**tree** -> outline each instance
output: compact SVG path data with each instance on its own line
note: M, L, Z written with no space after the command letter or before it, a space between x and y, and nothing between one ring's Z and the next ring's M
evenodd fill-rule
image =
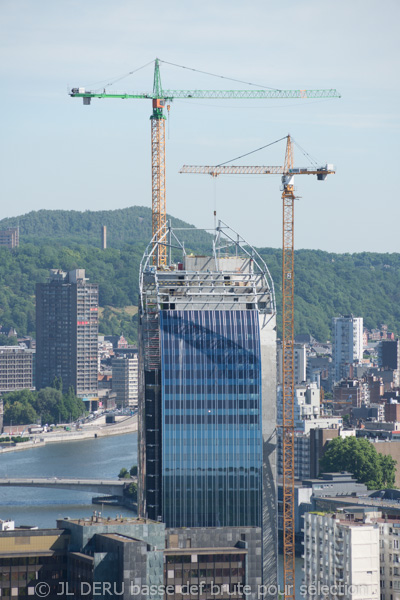
M55 376L52 383L51 387L62 392L63 388L63 384L62 379L61 377Z
M10 336L10 337L4 334L0 334L0 346L13 346L18 344L17 338L14 336Z
M64 405L68 420L75 421L81 417L85 412L86 408L84 403L81 399L76 396L73 387L70 387L67 393L63 395L63 399Z
M132 501L136 502L137 500L137 485L135 482L131 482L124 492L124 495L131 499Z
M4 420L9 426L12 422L15 425L24 425L29 424L36 423L38 416L32 405L27 402L23 402L17 401L13 402L12 404L6 401L4 409Z
M395 469L396 462L392 457L379 454L371 443L366 438L357 438L352 436L344 439L339 437L329 442L326 452L320 461L320 466L321 472L332 472L349 471L354 475L358 482L366 484L369 489L380 489L393 486L395 477Z
M137 465L135 465L131 467L130 472L130 476L134 477L137 476L138 472L138 468Z
M36 392L27 389L11 392L3 396L4 404L4 421L9 424L13 423L15 425L23 425L37 422L38 415L34 408L36 397Z
M131 476L126 468L121 468L120 472L118 476L118 478L123 479L129 478Z
M377 454L380 458L380 465L381 465L384 487L390 488L394 487L395 481L395 477L396 467L397 461L389 455Z

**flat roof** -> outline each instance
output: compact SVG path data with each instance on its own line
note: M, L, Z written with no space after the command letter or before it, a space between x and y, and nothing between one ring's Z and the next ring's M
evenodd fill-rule
M183 554L188 555L186 554L206 555L211 554L215 555L222 554L247 554L248 550L243 548L229 547L209 548L211 547L203 547L199 548L167 548L164 550L164 554L169 555Z
M100 517L94 517L93 519L85 517L80 519L57 519L57 523L61 522L66 526L65 524L70 523L81 526L97 526L112 525L151 524L164 525L160 522L148 519L124 517L120 519Z

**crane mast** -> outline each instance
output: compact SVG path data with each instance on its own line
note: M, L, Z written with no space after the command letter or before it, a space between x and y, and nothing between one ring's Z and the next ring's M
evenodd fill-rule
M153 257L153 264L158 266L167 264L167 248L165 244L157 244L157 238L163 234L166 226L166 182L165 159L165 117L163 113L163 108L165 105L165 101L162 97L162 90L158 59L156 59L155 66L153 93L156 97L153 100L153 112L150 118L151 122L151 146L152 168L152 236L155 241Z
M282 385L283 397L282 444L283 462L283 536L284 566L283 576L285 595L285 600L295 600L295 524L294 455L294 203L295 199L294 190L294 175L316 175L319 180L325 180L328 174L335 174L333 166L327 164L321 167L294 167L293 148L291 138L288 134L285 157L284 166L240 166L236 165L206 166L183 165L179 173L208 174L214 177L225 174L245 174L282 175L282 203L283 209L282 218L283 222L282 231L282 335L283 369Z
M162 90L159 61L158 57L155 61L153 91L148 93L109 93L104 90L100 92L92 92L82 87L72 88L69 96L83 98L83 105L90 105L92 98L109 99L151 99L153 103L153 111L151 117L152 181L152 236L154 241L153 262L156 266L167 265L167 245L163 242L165 238L166 224L166 168L165 145L165 118L163 111L166 102L175 99L274 99L283 98L288 99L337 98L341 95L334 89L306 90L251 89L247 90Z
M295 562L294 467L294 199L294 176L289 173L293 168L293 153L290 135L287 141L284 169L286 174L282 176L283 192L282 191L283 211L282 268L282 338L283 372L282 382L283 398L282 447L283 457L283 548L285 599L290 600L295 599Z

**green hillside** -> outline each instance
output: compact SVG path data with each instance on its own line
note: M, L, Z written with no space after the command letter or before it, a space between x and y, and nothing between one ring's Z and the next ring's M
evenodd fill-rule
M89 211L47 210L33 211L22 216L4 219L0 221L0 229L19 226L20 230L21 243L48 243L59 246L74 244L88 245L101 248L101 228L104 224L107 228L107 247L122 249L126 243L141 243L145 246L150 242L152 229L150 208L139 206L134 206L129 208L103 211ZM174 227L195 227L168 215ZM208 234L200 235L196 234L196 240L207 240ZM188 231L185 237L189 244L193 240L193 236Z
M35 307L34 303L35 283L45 281L50 267L68 270L84 267L91 282L99 283L101 312L100 331L105 334L123 334L132 341L136 340L136 316L133 306L137 305L139 264L151 234L151 211L143 206L110 211L37 211L17 218L0 220L0 229L19 224L21 244L14 252L0 247L0 324L14 326L20 334L35 334ZM335 254L314 250L301 250L296 252L295 263L295 325L296 333L310 333L323 342L330 337L331 318L340 314L363 316L365 325L370 329L386 322L390 330L400 333L400 254L361 253L357 254ZM267 263L275 283L278 310L280 305L281 250L268 248L259 251ZM188 251L203 252L209 248L209 234L202 233L197 243L190 231L184 231L185 245ZM104 251L100 249L100 225L107 225L109 248ZM174 227L192 227L181 221L172 219Z

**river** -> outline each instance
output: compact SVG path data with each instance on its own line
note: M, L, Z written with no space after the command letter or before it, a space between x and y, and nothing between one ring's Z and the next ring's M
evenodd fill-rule
M50 444L37 448L0 455L0 477L35 477L116 478L122 466L128 469L137 462L137 433L97 438L82 441ZM0 487L0 519L14 519L17 525L36 525L42 528L56 527L56 519L67 516L73 518L90 516L94 510L102 510L98 505L92 505L91 497L102 494L72 491L35 488L12 488ZM116 513L132 517L132 512L120 507L103 507L103 515L115 517Z

